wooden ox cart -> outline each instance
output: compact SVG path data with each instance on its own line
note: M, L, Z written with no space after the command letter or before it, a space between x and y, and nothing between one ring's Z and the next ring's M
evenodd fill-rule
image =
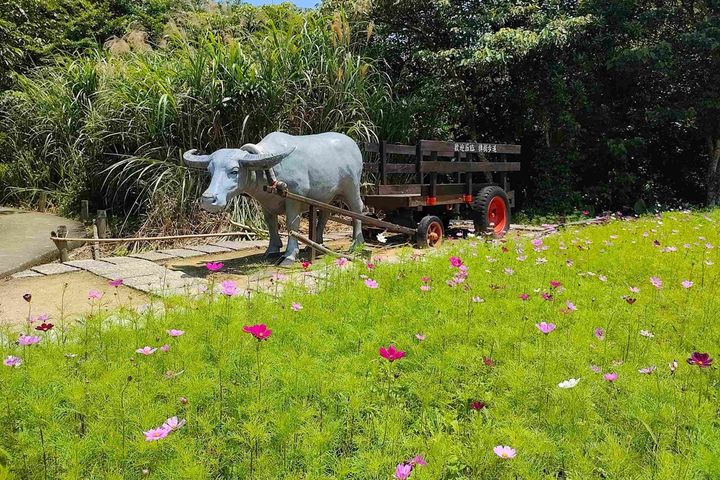
M310 224L314 226L317 216L317 209L325 209L337 215L361 220L366 238L372 239L378 232L389 231L413 236L417 246L421 248L438 246L443 240L451 219L459 218L473 221L476 233L501 236L509 229L515 196L509 185L507 173L520 170L520 162L508 161L508 155L521 154L520 145L475 143L460 143L423 140L415 145L402 145L383 142L366 144L364 150L364 171L363 200L368 211L362 214L294 194L281 185L269 186L265 189L310 205ZM314 233L316 228L310 228L310 239L305 238L294 232L296 238L316 248Z

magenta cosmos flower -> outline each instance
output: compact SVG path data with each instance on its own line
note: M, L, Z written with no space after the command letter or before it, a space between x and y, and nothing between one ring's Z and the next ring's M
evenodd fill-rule
M39 343L40 341L40 337L36 336L28 335L21 335L18 339L18 344L22 346L28 346Z
M102 297L102 292L93 289L88 292L88 299L91 300L100 300Z
M530 298L529 294L525 293L523 293L518 296L518 298L519 298L524 301L530 300L528 299Z
M109 282L109 286L111 286L117 288L123 285L124 281L122 278L118 278L120 279L113 280Z
M207 270L212 272L216 272L220 270L225 266L222 262L207 262L206 265Z
M462 261L459 257L453 256L449 258L450 265L456 268L458 268L463 265L463 262Z
M156 441L167 437L170 432L170 430L160 427L162 428L153 429L144 432L145 437L146 441Z
M554 280L550 281L551 288L557 288L561 286L562 285L561 282Z
M407 352L401 351L396 349L394 345L390 345L388 348L382 347L379 350L379 355L391 362L403 358Z
M186 331L175 329L169 329L171 330L167 330L167 334L172 337L177 337L182 336L185 332Z
M412 472L412 465L403 463L397 465L394 475L396 479L401 480L407 480Z
M713 362L708 353L693 352L688 360L687 358L687 363L691 365L696 365L702 368L707 368L711 366Z
M548 334L552 332L556 327L556 325L552 323L542 322L536 324L536 326L542 333L547 335Z
M157 349L149 346L145 346L145 347L137 349L135 353L141 354L147 356L152 355L156 350Z
M54 327L54 324L50 323L44 323L44 322L39 325L35 326L35 330L40 331L46 332L50 330Z
M477 411L481 410L485 408L486 408L486 403L481 401L474 401L470 403L470 408Z
M312 264L312 263L308 261L305 261L301 262L301 265L304 270L307 270Z
M243 327L243 331L252 335L259 341L265 340L271 336L272 330L267 328L266 324L258 324L251 326L247 326L247 325Z
M13 356L8 356L3 360L3 364L6 366L11 367L19 367L23 363L21 359L17 357Z
M506 459L510 459L516 457L516 450L508 446L498 445L493 450L496 455L501 458Z
M614 382L617 380L618 376L618 374L616 373L607 373L603 376L606 381L610 382Z
M364 284L369 288L371 289L375 289L378 288L378 283L374 280L369 278L364 280Z
M221 283L221 293L226 296L234 296L238 294L237 286L234 282L230 280L226 280Z

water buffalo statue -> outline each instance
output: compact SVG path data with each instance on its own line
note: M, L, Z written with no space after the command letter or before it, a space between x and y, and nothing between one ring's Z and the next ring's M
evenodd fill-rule
M313 135L295 136L279 132L275 132L266 136L257 144L247 144L238 149L220 149L208 155L198 155L195 149L185 152L183 158L188 166L207 169L211 176L210 185L202 195L201 206L205 211L220 212L235 195L245 194L257 200L262 207L270 238L266 256L281 252L282 244L278 231L278 215L285 212L289 230L297 231L302 213L308 209L306 204L281 197L276 194L264 191L263 187L276 180L285 184L290 192L326 203L339 199L343 200L353 212L361 213L363 208L360 192L360 185L363 162L361 153L355 142L346 135L331 132ZM280 261L282 265L293 264L299 252L298 241L290 236L285 253ZM316 227L317 241L322 244L323 233L330 212L320 210ZM353 222L353 248L363 243L360 220Z

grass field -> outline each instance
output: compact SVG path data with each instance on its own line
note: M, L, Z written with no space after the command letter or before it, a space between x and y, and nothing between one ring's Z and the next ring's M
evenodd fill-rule
M5 478L95 478L402 479L711 479L720 477L720 441L717 366L701 354L718 357L719 341L720 212L673 213L561 232L538 241L510 239L503 243L461 239L421 257L406 251L403 263L378 265L319 263L309 268L328 276L319 294L306 294L301 286L286 285L280 296L179 298L166 301L165 314L142 315L105 307L61 335L59 318L48 332L34 330L40 323L5 330L1 346L6 366L0 366L0 442ZM22 347L16 343L21 333L39 337L39 343ZM271 334L258 327L248 334L243 327L265 323ZM383 351L392 345L406 354ZM112 287L108 286L104 299L112 299Z

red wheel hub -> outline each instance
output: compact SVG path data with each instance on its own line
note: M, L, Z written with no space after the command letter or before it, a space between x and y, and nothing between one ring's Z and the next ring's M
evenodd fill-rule
M435 246L442 242L443 226L436 222L434 222L429 225L427 235L427 242L430 247Z
M505 230L507 223L507 209L504 200L499 196L494 196L490 202L488 208L488 223L490 223L495 234L502 234Z

